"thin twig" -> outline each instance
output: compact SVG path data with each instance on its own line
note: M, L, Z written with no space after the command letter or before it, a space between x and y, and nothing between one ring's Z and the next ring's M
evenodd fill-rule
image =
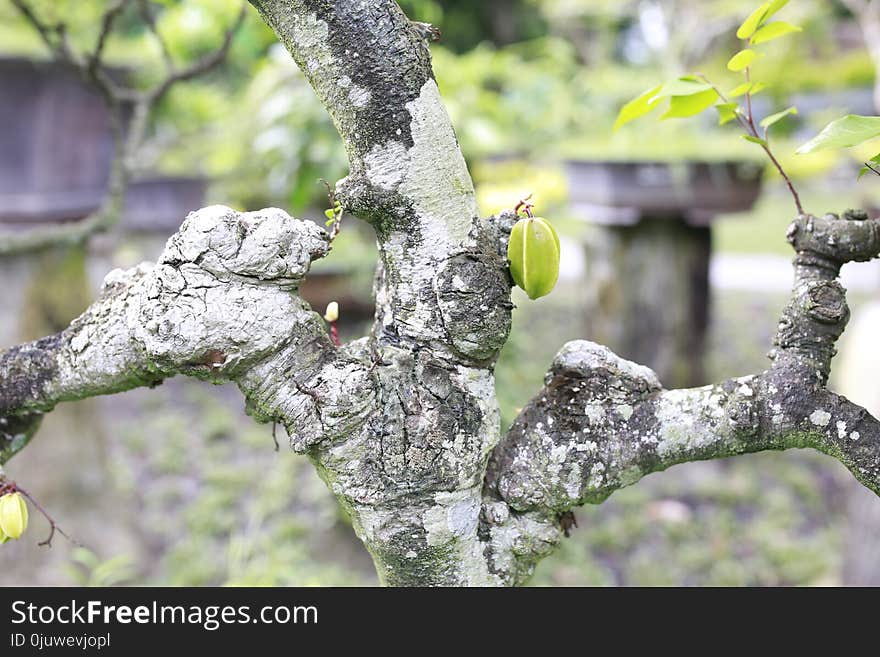
M87 70L89 77L94 77L101 65L103 53L109 36L113 28L114 22L126 7L128 0L117 0L114 4L109 7L104 13L101 19L101 25L100 30L93 53L88 58Z
M0 257L43 250L52 247L72 246L82 244L90 236L98 231L98 227L104 223L102 213L99 211L81 220L31 229L18 233L6 231L0 231Z
M747 113L743 118L737 103L737 109L734 113L737 121L746 133L750 136L763 141L760 145L773 165L782 177L794 200L798 214L804 214L803 207L798 193L792 181L770 148L768 134L765 129L763 139L759 133L754 118L751 99L751 90L747 89L746 94ZM724 103L730 104L730 101L720 89L715 85L703 74L696 75L713 89ZM749 67L746 67L745 72L746 84L751 84Z
M124 99L125 92L119 89L101 63L99 57L97 62L93 65L85 58L74 51L67 37L67 26L63 23L49 25L40 19L26 0L11 0L12 4L16 7L25 19L33 26L55 59L74 68L79 75L87 82L94 85L103 95L109 107L118 107Z
M750 67L745 67L745 77L747 88L745 95L747 107L747 119L752 131L753 135L757 137L757 131L754 120L751 95L751 84Z
M319 181L323 184L327 191L328 201L333 212L333 223L329 236L331 244L337 238L341 230L344 213L341 207L337 205L337 197L334 189L327 180L320 178Z
M792 195L799 215L804 215L804 210L799 195L787 173L770 149L769 142L769 135L766 128L764 134L763 141L760 145L785 182L789 190ZM754 119L751 96L751 81L750 68L748 65L745 69L745 79L748 86L746 92L746 97L748 116L748 121L751 128L752 134L755 138L760 139ZM750 37L747 43L748 47L751 48L752 42Z
M514 209L514 214L518 215L521 209L524 209L524 211L528 217L532 217L532 209L534 208L534 204L530 203L531 198L532 199L533 195L531 192L528 196L518 202Z
M71 66L83 79L101 92L110 111L115 148L109 188L100 210L78 222L45 227L18 234L0 233L0 255L36 250L55 245L82 243L93 234L111 227L122 214L127 186L135 171L135 154L144 142L150 111L175 83L191 79L209 71L221 63L228 54L233 38L246 18L246 4L242 4L238 17L226 32L219 48L184 69L176 70L167 45L159 32L146 0L138 0L141 16L159 43L166 63L167 76L150 90L144 91L118 85L103 61L106 45L117 19L132 0L117 0L102 14L98 38L93 52L87 56L77 54L68 42L66 24L50 25L36 14L28 0L11 0L12 4L33 27L56 59Z
M24 496L38 511L49 522L50 528L50 532L48 537L37 545L51 547L54 536L56 532L60 534L69 541L76 545L80 545L77 541L68 535L45 509L33 496L20 486L14 482L8 482L0 488L0 494L5 494L17 492Z
M219 48L186 67L182 69L171 72L164 81L157 85L147 94L152 103L158 102L174 84L192 79L208 72L223 62L230 49L235 35L245 20L247 8L243 3L236 20L225 33L223 42Z
M149 4L150 0L138 0L138 7L140 16L158 44L168 73L174 72L175 67L172 55L167 43L159 30L156 20L150 8Z
M788 188L794 199L797 210L799 215L804 215L804 210L799 195L787 173L772 152L766 141L761 146L773 164L784 180Z
M30 5L26 0L11 0L12 5L17 8L26 20L34 26L44 43L57 58L72 64L81 63L70 48L66 38L66 27L62 24L51 26L41 21Z

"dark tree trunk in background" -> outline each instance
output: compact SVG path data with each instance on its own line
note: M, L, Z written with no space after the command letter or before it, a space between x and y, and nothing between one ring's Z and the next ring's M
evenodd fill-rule
M709 263L711 248L710 227L691 226L677 219L644 219L635 226L598 227L586 247L588 294L585 335L607 346L627 359L646 364L656 371L663 384L680 387L706 384L703 360L709 317Z
M516 10L519 3L512 0L484 0L484 14L491 28L492 40L499 44L508 44L516 41L519 36L518 31L518 23Z

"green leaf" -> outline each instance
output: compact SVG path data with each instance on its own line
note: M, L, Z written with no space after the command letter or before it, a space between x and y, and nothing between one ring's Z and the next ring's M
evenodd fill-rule
M685 118L696 115L710 107L717 101L718 95L716 91L710 88L699 93L683 96L673 96L670 101L670 106L667 112L660 117L663 120L671 118Z
M765 2L748 17L737 30L736 35L739 39L748 39L753 35L767 15L769 9L771 8L771 3ZM772 4L778 4L778 1Z
M880 153L871 158L861 169L858 176L858 180L868 173L873 173L877 174L877 170L880 169ZM872 166L867 166L870 164Z
M719 114L719 125L724 125L734 120L737 118L737 111L739 107L737 103L720 103L715 105L716 108Z
M701 93L706 91L712 89L711 85L693 76L684 76L663 84L659 91L655 94L655 100L666 97L687 96Z
M770 4L764 17L764 22L788 4L789 0L773 0L767 4Z
M865 163L865 165L859 171L859 175L858 180L861 180L864 175L868 173L872 173L876 174L878 169L880 166L880 153L879 153L873 157Z
M781 21L777 21L765 25L756 32L751 39L751 44L756 45L773 40L794 32L801 32L803 28Z
M742 138L749 142L757 144L765 147L769 146L766 140L750 135L743 135Z
M334 209L326 209L324 213L327 218L331 220L335 220L335 215L336 213Z
M741 71L750 66L758 54L754 50L746 49L737 53L731 58L727 64L727 68L732 71L737 72Z
M821 133L798 149L796 153L803 154L823 150L855 146L874 138L880 136L880 117L873 117L854 115L849 115L834 121L825 127Z
M795 115L799 113L796 107L789 107L787 109L766 117L760 122L760 126L767 129L781 120L790 115Z
M728 95L729 97L734 98L750 93L751 95L755 95L768 87L766 84L759 82L746 82L733 89Z
M624 105L619 112L613 127L615 131L624 125L652 111L661 100L657 95L663 85L659 85L641 94L642 95Z

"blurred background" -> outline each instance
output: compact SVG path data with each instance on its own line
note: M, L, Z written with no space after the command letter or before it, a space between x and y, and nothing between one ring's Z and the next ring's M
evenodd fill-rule
M619 106L664 79L699 70L729 89L740 81L724 65L739 45L733 33L758 0L403 0L409 18L437 25L444 36L432 46L436 75L475 181L483 215L500 212L532 192L537 214L551 219L562 237L562 275L555 293L534 303L515 290L514 331L496 369L505 426L539 386L555 351L568 339L591 338L656 369L667 387L694 385L762 370L792 278L785 230L796 209L778 177L730 125L719 129L714 112L683 122L643 119L611 134ZM369 585L377 582L370 559L306 458L274 449L271 427L251 422L236 389L177 379L158 387L57 408L29 448L6 467L82 545L57 540L50 550L35 546L46 526L35 514L29 535L0 549L0 584ZM341 144L304 78L251 9L223 67L174 88L153 113L125 210L114 229L79 246L55 246L0 255L0 349L59 330L88 305L108 270L154 259L189 210L217 201L244 210L277 205L298 216L322 220L328 194L319 179L334 181L347 173ZM880 585L880 500L860 487L836 460L801 450L677 466L616 493L603 505L577 510L579 530L538 567L532 585ZM69 72L56 64L8 0L0 0L0 228L20 234L87 215L103 197L111 148L100 101ZM841 0L792 0L779 17L804 27L803 33L769 44L753 70L772 86L754 100L759 116L796 104L801 112L775 127L774 148L812 214L880 206L880 179L855 179L862 161L877 152L828 152L796 157L795 148L843 113L873 114L880 44L865 41L877 12L856 14ZM342 340L364 334L372 312L370 290L376 251L370 228L348 220L328 259L318 262L303 294L320 311L330 299L340 300ZM880 269L873 264L847 265L843 273L855 319L835 364L834 387L880 414L880 361L875 344L880 326ZM192 61L217 46L240 6L237 0L166 0L150 3L174 61ZM134 83L155 78L164 54L137 14L123 15L107 46L109 60ZM72 42L87 48L95 41L101 0L33 0L41 15L68 23Z

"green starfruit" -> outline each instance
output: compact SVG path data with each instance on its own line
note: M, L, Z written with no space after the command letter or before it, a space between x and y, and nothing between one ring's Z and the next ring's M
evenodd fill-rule
M551 224L541 217L526 217L519 220L513 227L508 245L508 254L511 275L517 286L524 290L531 300L537 299L550 293L558 280L560 259L560 244L558 236Z
M24 532L27 528L28 522L28 510L24 499L20 493L16 492L0 496L0 532L7 538L18 539Z

